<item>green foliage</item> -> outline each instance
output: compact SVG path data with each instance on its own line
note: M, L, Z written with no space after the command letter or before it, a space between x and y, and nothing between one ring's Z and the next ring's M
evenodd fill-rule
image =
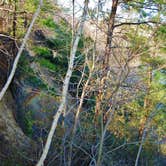
M68 58L67 58L70 53L71 36L71 30L69 30L69 25L62 20L57 24L50 16L49 18L41 19L42 25L46 26L46 27L51 29L54 30L54 34L52 38L47 38L46 41L46 45L43 47L41 47L35 48L35 51L39 56L38 60L41 65L53 71L55 71L62 74L64 76L65 73L67 69L68 63ZM53 57L52 52L49 50L56 50L57 54L56 57ZM42 57L41 59L39 58Z
M151 66L153 68L151 69L156 69L157 67L161 67L160 66L165 64L166 60L165 58L159 57L155 57L148 54L143 55L141 57L141 61L142 59L143 64L147 64Z
M28 76L27 75L26 82L27 84L35 88L46 89L47 86L43 83L43 82L37 75L33 73L34 74L32 74Z
M30 111L27 111L25 116L24 123L24 130L25 134L26 134L31 137L32 137L33 131L33 127L32 129L34 122L34 121L32 117L32 111L28 110Z
M21 57L18 65L17 73L18 77L21 77L18 79L22 80L24 79L26 84L35 87L33 88L37 88L46 89L46 85L43 82L34 71L30 66L31 58L27 56L29 56L27 52L24 52Z
M148 38L142 35L136 34L134 33L134 29L131 29L131 31L127 33L127 35L128 39L131 44L131 48L133 52L137 54L141 54L143 57L143 55L148 56L148 48L149 50L148 42Z
M156 35L155 38L156 42L160 42L162 46L161 47L161 51L165 53L166 53L166 25L162 25L158 27L156 31Z
M157 31L156 35L160 37L160 39L165 41L166 39L166 25L162 25L158 27L160 28L157 29Z
M56 24L54 20L50 17L49 18L41 19L42 20L42 24L47 27L50 28L55 29L56 28Z
M54 11L59 10L61 10L57 7L59 6L53 5L46 0L43 0L43 6L41 10L43 11L41 13L43 14L47 12L48 13L54 14Z
M20 8L18 8L22 10L23 8L26 12L30 13L34 13L36 10L39 3L39 0L34 0L36 1L32 0L26 0L28 1L24 1L26 2L21 4L24 5Z
M37 53L38 51L38 55L45 58L45 61L42 57L42 59L39 59L39 63L43 66L62 74L62 76L64 76L68 66L68 57L70 54L71 45L72 39L72 35L70 26L65 19L61 19L57 24L51 17L43 19L42 20L42 24L48 28L54 30L54 34L52 38L50 38L46 39L46 47L47 47L51 50L56 50L56 55L54 58L53 56L51 57L49 53L51 52L47 49L46 51L44 48L44 50L40 48L40 50L34 51ZM82 55L82 51L84 47L84 43L91 42L93 41L89 38L86 38L82 35L80 40L76 54L76 58L74 63L77 64L77 68L79 68L79 66L83 65L85 59L83 53ZM80 77L81 77L81 73L78 69L74 70L71 79L71 83L76 83L78 82Z
M49 60L42 58L41 58L37 61L39 62L41 66L45 67L53 71L56 71L56 68L55 64L51 63Z
M35 46L33 49L34 53L37 55L41 56L45 58L48 58L52 56L51 50L47 47L41 46Z

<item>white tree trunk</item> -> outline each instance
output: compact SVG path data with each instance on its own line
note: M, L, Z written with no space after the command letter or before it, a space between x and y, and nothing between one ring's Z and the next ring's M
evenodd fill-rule
M31 23L26 33L21 46L18 52L14 61L12 69L6 83L5 84L0 93L0 101L1 101L7 90L12 81L13 78L16 70L17 68L18 63L24 48L27 41L31 32L33 26L40 12L41 7L43 3L43 0L40 0L40 3L37 10L36 11L34 15Z
M63 86L63 89L61 103L56 114L54 116L54 120L53 120L51 128L47 138L47 140L43 150L43 152L36 166L44 166L44 162L47 156L52 140L55 130L57 126L58 121L60 116L63 112L64 108L66 104L66 100L68 89L70 79L72 74L74 61L76 52L77 50L78 45L81 35L81 34L83 30L84 23L86 19L88 5L88 1L86 0L85 0L85 4L83 13L80 24L78 31L75 37L75 39L72 45L70 56L70 60L67 72L65 78Z
M139 162L138 164L139 160L143 146L144 142L145 143L148 130L149 130L150 124L154 116L157 115L158 112L159 111L154 109L149 116L146 122L143 132L140 144L137 154L137 156L135 162L135 166L138 166Z

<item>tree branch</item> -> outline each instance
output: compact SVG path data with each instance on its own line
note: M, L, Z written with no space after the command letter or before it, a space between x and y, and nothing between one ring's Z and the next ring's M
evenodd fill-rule
M135 25L148 24L150 23L155 24L161 24L159 22L151 21L146 21L142 22L126 22L115 25L114 24L114 28L121 26L128 25Z

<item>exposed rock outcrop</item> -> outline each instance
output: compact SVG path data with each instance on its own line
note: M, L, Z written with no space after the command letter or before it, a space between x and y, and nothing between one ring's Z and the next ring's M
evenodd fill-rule
M18 51L17 49L16 42L11 38L6 35L2 34L0 34L0 89L1 89L6 80L12 66L13 61L15 57L17 51Z
M11 163L16 161L17 159L17 163L21 163L22 164L27 165L33 162L34 161L34 157L33 155L36 150L36 144L29 138L24 134L18 124L16 123L14 115L16 105L10 92L11 91L8 91L0 103L0 162L1 160L0 165L6 165L4 164L12 165ZM26 156L25 158L19 155L21 154L27 156L27 155L30 156L30 160L27 161ZM13 161L10 159L13 158Z
M24 72L17 72L14 80L12 86L12 92L14 97L17 104L16 118L25 133L30 134L34 139L45 136L47 132L47 130L51 124L53 116L56 112L59 104L60 104L61 92L61 86L57 85L55 81L52 79L55 77L55 73L51 73L48 69L42 67L36 62L31 62L31 66L29 63L29 70L33 71L33 72L25 74ZM71 112L70 114L67 114L65 122L69 126L73 116ZM72 106L72 100L70 95L69 94L68 100L68 104ZM63 115L60 120L60 124L61 123L63 119ZM26 63L28 61L28 56Z

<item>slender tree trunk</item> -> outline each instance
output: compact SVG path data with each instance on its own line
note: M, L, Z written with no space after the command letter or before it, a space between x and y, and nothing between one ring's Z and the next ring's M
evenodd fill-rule
M101 137L99 149L98 155L97 166L100 166L102 161L102 152L104 139L106 131L106 127L104 127L103 120L103 113L101 108L101 104L103 99L104 93L104 87L107 74L109 66L109 59L111 52L112 42L114 27L115 19L118 6L118 0L112 0L112 7L111 12L109 16L108 28L107 35L107 41L105 49L105 53L103 62L102 67L102 72L99 85L99 92L97 96L96 105L95 111L97 115L96 115L97 117L99 113L101 125ZM108 121L107 124L109 124ZM112 119L111 117L110 119Z
M17 11L17 0L15 0L14 3L14 7L13 20L13 38L17 37L16 36L16 29L17 23L16 25L17 21L17 13L16 15Z
M138 133L138 138L142 138L143 131L145 126L145 124L148 118L149 114L149 108L150 110L149 106L150 108L149 98L150 90L152 79L152 69L149 65L148 70L148 71L147 75L148 73L147 88L146 95L144 99L144 103L143 108L145 112L145 116L142 120L141 118L141 121Z
M12 69L10 74L8 78L6 83L2 89L0 93L0 101L1 101L9 86L10 85L15 74L15 72L17 68L18 63L24 48L26 43L28 39L33 26L40 12L40 9L43 3L43 0L40 0L40 2L39 6L34 15L31 23L26 33L21 46L18 52L14 61Z
M99 92L97 96L95 112L95 114L96 118L100 113L100 115L103 114L99 111L101 111L101 104L103 96L103 90L105 79L104 81L106 74L107 76L107 73L109 65L109 58L111 53L112 41L113 34L114 28L115 19L118 6L118 0L112 0L112 8L111 12L109 16L108 26L107 35L107 40L105 49L105 53L102 66L102 72L99 85Z
M52 139L60 116L63 112L64 108L66 104L66 100L68 89L70 79L72 74L74 61L76 52L77 50L79 39L80 41L81 34L83 30L84 23L86 19L87 12L88 6L88 0L85 0L84 8L83 13L80 24L79 28L74 41L72 47L70 55L70 60L68 68L64 82L63 87L63 89L61 103L58 109L56 114L54 116L54 120L53 120L51 128L47 138L47 140L43 150L43 152L36 166L43 166L49 150L51 145Z
M105 51L106 49L105 53L104 66L105 68L108 67L109 63L109 59L111 51L112 43L113 33L114 29L115 19L117 11L118 5L118 0L112 0L112 7L111 12L109 16L108 28L107 35L107 41Z
M157 110L153 109L155 110L152 110L151 114L150 114L145 123L143 131L141 140L139 148L137 154L135 162L135 166L138 166L138 164L141 153L143 146L143 145L145 142L148 130L151 122L153 118L157 113Z

